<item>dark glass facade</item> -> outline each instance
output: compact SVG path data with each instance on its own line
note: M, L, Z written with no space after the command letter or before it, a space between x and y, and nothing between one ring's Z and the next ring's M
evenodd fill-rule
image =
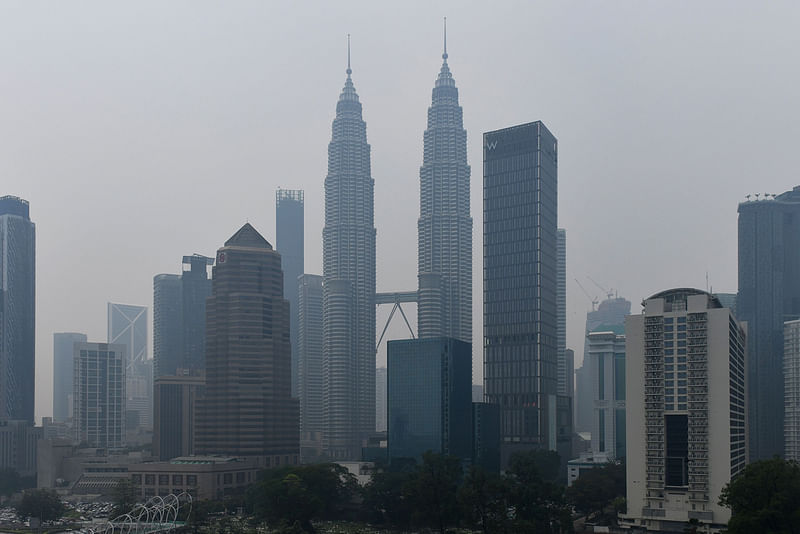
M800 186L768 200L739 203L738 234L738 261L739 289L736 304L736 315L739 320L747 322L748 353L747 368L749 380L747 389L749 436L749 456L751 461L766 459L783 454L784 391L783 368L783 322L800 318Z
M183 348L182 343L182 313L181 280L180 275L168 274L158 274L154 278L153 333L154 377L175 375L182 359Z
M284 295L290 304L290 330L292 354L292 396L298 396L299 316L299 307L298 278L304 274L304 192L300 190L288 190L278 189L276 193L276 249L281 255L284 278Z
M555 450L557 446L557 230L557 140L543 124L539 121L484 134L484 380L486 401L502 407L503 464L513 450L537 447Z
M154 277L154 315L153 320L154 376L175 376L179 369L187 371L199 371L205 369L205 313L206 299L211 295L211 281L208 275L208 266L213 265L213 259L197 254L189 256L184 256L182 261L184 268L181 275L159 274Z
M28 201L12 196L2 196L0 200L0 419L24 420L32 425L34 421L35 361L35 224L30 220Z
M479 466L490 472L500 472L500 456L501 436L500 421L501 413L499 405L480 402L473 402L472 407L473 424L472 428L473 436L473 455L472 459L473 465Z
M180 456L194 455L194 444L195 412L198 400L203 397L205 386L203 375L187 376L166 376L157 378L154 382L154 399L155 413L153 435L153 455L161 460L168 460Z
M472 455L471 344L451 338L428 338L424 339L390 341L387 346L387 382L388 451L390 460L396 458L415 458L418 462L425 451L453 455L468 461Z

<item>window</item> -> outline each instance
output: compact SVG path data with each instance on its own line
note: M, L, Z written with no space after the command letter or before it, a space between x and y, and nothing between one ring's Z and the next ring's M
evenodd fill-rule
M245 473L243 472L237 472L236 475L236 482L237 484L241 484L245 482Z
M666 445L666 486L688 486L688 417L685 415L665 415Z
M605 447L605 411L601 409L598 412L598 432L599 452L603 452L606 450Z
M160 486L165 486L169 485L169 475L167 474L162 474L158 475L158 481Z
M197 476L195 475L186 475L186 484L189 486L197 486Z
M175 485L183 485L183 476L181 475L172 475L172 484Z
M233 474L231 473L224 473L223 476L223 483L226 484L232 484L233 480Z
M142 481L142 475L140 474L132 474L131 478L132 484L137 485L141 485Z
M155 475L151 474L146 474L144 478L145 478L145 485L147 485L151 486L155 485Z
M604 355L600 354L598 357L598 400L605 400L604 381L604 374L605 370L604 361Z

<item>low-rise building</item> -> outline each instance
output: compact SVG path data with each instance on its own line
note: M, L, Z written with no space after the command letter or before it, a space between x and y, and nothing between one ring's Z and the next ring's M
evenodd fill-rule
M265 467L256 458L215 456L190 456L178 457L166 462L156 462L144 463L129 467L129 476L139 499L145 500L154 496L165 496L171 493L178 495L184 491L199 500L216 499L243 493L246 487L257 480L257 472Z

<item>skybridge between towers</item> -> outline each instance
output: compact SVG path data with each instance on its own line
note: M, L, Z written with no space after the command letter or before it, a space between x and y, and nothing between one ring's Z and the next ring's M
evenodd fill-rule
M376 353L396 312L399 310L400 314L404 321L408 329L412 339L415 339L416 337L408 319L402 308L401 304L408 303L418 304L418 291L398 291L396 292L388 292L376 293L375 298L376 307L382 305L393 305L392 309L386 321L385 325L377 342L376 347Z

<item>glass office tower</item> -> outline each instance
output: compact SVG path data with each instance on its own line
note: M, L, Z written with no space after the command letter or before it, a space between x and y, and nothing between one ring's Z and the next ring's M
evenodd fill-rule
M487 402L501 405L502 463L506 465L511 452L534 448L557 449L557 409L557 140L541 121L484 133L484 383Z
M739 289L736 304L737 319L748 323L748 374L750 378L748 385L748 405L750 429L748 454L751 461L771 458L784 453L783 423L784 419L783 338L784 322L800 318L800 185L792 190L770 198L766 194L764 200L749 200L738 205L738 263Z
M472 457L471 344L450 337L388 341L387 348L387 386L388 450L389 458L414 458L419 462L426 451L456 456L465 460Z
M304 191L278 189L276 193L276 249L281 255L284 278L284 295L290 304L290 328L292 359L292 396L299 396L298 392L299 322L299 293L298 278L304 274Z
M35 226L29 215L29 202L15 196L2 196L0 200L0 418L26 421L30 424L34 423L35 356Z

